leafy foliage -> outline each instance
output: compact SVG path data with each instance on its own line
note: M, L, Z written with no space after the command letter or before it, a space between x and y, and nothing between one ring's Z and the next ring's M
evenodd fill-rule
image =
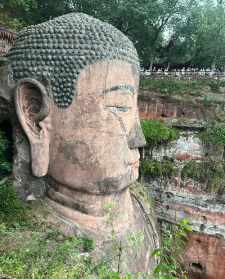
M182 219L178 225L174 225L167 228L163 230L161 248L157 249L152 254L159 257L160 261L154 271L155 279L187 279L187 274L182 268L181 264L179 263L180 257L184 248L188 235L188 233L192 232L192 229L187 219Z
M97 262L90 256L94 249L94 244L92 240L86 238L76 237L67 237L63 234L41 217L36 212L43 209L43 204L37 204L25 209L25 218L23 223L19 223L17 218L9 223L7 218L0 219L0 274L9 277L20 279L34 278L37 279L88 279L94 278L105 279L133 279L132 275L121 276L119 272L114 272L109 264L104 262ZM15 196L13 195L7 205L19 207L15 203ZM22 215L23 212L16 210L15 214L18 219L19 211ZM9 216L9 211L4 212L5 217ZM13 212L14 209L10 207L10 212ZM7 195L8 202L11 197ZM44 214L41 210L41 216Z
M155 92L159 92L165 94L177 94L175 93L181 94L186 93L189 89L190 91L190 83L181 81L165 80L167 79L160 80L142 79L141 83L141 87L142 89L151 91Z
M15 30L19 30L27 25L36 24L49 19L52 17L58 16L63 14L69 12L68 5L69 1L51 0L44 1L40 0L10 0L6 1L2 0L4 1L0 1L1 12L0 13L0 25L2 25Z
M17 196L17 195L12 185L12 181L8 179L4 179L4 180L0 182L0 202L1 200L0 207L0 222L8 223L9 224L15 222L19 223L24 221L25 217L25 208L24 206Z
M174 163L169 160L165 160L161 162L156 160L143 160L141 163L141 173L145 176L146 176L154 178L169 178L176 174L176 169L174 165Z
M15 277L18 279L32 278L67 279L90 278L91 269L90 258L87 256L81 256L81 252L83 249L83 240L75 237L63 239L63 236L61 236L62 241L58 241L60 234L56 232L53 233L49 228L45 233L41 232L33 232L26 235L19 227L13 231L9 230L2 231L0 241L1 245L0 266L0 273L9 276ZM10 241L14 241L14 245L10 245Z
M209 145L216 145L225 146L225 124L221 123L211 123L206 126L204 131L199 134L200 137L204 144Z
M202 183L206 184L206 190L210 192L217 192L222 189L224 188L225 174L225 167L223 163L221 162L207 161L209 162L202 162L190 161L183 168L181 173L182 179L190 178Z
M171 141L176 140L179 136L179 135L178 131L172 128L167 127L165 124L157 120L144 120L141 122L141 126L146 140L149 147L156 147L160 145L161 144L165 144Z
M142 64L145 68L154 66L153 64L160 64L165 67L174 66L178 64L222 68L225 64L225 6L224 1L205 0L201 1L193 0L157 0L153 1L145 0L94 0L21 0L0 0L0 25L17 30L25 26L39 23L72 11L86 13L111 23L131 38L137 48Z
M182 175L185 179L187 177L195 179L195 180L206 184L207 190L213 192L217 192L225 189L224 185L225 177L225 166L219 155L215 156L216 152L223 156L224 156L225 152L225 127L224 123L220 123L214 121L214 122L206 124L204 131L200 132L199 136L203 143L206 147L208 151L207 158L208 156L208 161L199 163L195 162L190 162L182 169Z

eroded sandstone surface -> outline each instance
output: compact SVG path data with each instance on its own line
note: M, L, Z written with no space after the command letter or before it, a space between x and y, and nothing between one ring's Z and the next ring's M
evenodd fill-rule
M188 96L181 98L178 96L170 96L158 93L143 91L139 99L139 108L141 119L159 119L171 126L179 130L180 134L179 138L170 144L166 145L162 145L150 152L148 148L143 149L143 157L152 159L162 161L166 158L171 161L177 173L170 178L162 179L145 177L149 191L156 201L156 208L157 216L161 224L174 223L178 223L181 219L186 218L190 221L193 231L189 238L183 257L183 264L188 271L190 279L225 279L225 191L220 189L209 190L206 181L199 181L194 178L184 176L185 166L192 164L201 164L208 161L209 157L216 162L223 162L223 150L205 146L199 137L199 133L204 130L205 124L209 121L223 114L223 102L224 96L215 95L216 103L212 102L209 106L205 106L201 98Z

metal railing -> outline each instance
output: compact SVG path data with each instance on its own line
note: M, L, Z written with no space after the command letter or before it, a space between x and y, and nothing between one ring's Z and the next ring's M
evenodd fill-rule
M146 78L157 79L166 79L186 80L207 79L209 78L214 79L218 79L220 80L225 79L225 71L221 71L210 69L187 69L175 70L167 71L169 70L157 69L159 70L147 71L141 70L141 74Z

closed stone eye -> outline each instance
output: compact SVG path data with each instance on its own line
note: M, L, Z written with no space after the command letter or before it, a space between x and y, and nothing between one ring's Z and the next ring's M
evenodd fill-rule
M128 112L130 108L131 107L119 106L107 106L108 109L109 107L111 111L116 112Z

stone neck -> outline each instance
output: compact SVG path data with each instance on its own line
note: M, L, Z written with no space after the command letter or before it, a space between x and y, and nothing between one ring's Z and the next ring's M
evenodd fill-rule
M71 210L77 211L81 213L81 214L85 214L98 217L104 217L107 213L107 208L112 207L118 214L126 212L132 210L132 203L129 188L123 190L115 193L107 194L93 194L79 191L70 188L64 185L58 183L52 180L48 181L49 186L47 194L49 198L55 202Z

